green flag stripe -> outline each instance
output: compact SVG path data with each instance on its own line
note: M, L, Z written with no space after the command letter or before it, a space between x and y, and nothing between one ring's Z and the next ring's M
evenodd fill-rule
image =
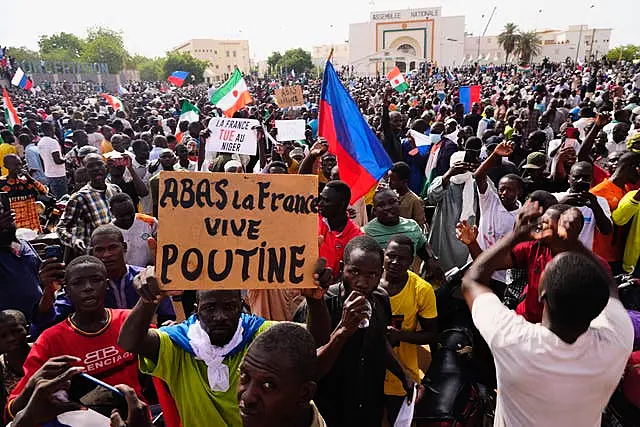
M229 79L219 88L215 91L210 100L211 103L215 105L236 86L239 81L242 77L240 71L236 68Z

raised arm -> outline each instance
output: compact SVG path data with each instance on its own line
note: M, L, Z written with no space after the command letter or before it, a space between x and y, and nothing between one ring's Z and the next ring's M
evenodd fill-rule
M310 151L308 155L303 159L299 167L298 174L313 174L313 166L316 160L321 157L324 153L328 151L328 144L324 138L319 138L317 142L312 146Z
M125 350L144 357L157 364L160 346L160 339L155 330L150 328L153 317L162 298L166 297L166 294L161 293L155 274L155 267L148 267L134 278L134 286L140 297L140 298L123 325L118 340L118 345Z
M553 230L544 230L534 233L538 224L538 218L542 215L542 211L537 202L525 204L519 213L514 231L505 236L494 245L478 256L463 278L462 285L462 291L466 302L471 310L476 297L488 292L492 292L489 283L493 272L504 268L505 260L511 256L512 249L519 243L534 238L542 238L553 232Z
M500 162L502 158L510 155L513 151L513 143L506 141L501 141L496 147L489 157L475 170L474 177L480 194L484 194L486 191L488 186L487 181L487 175L489 170L499 162Z
M590 156L592 151L593 146L596 140L599 133L610 120L610 118L608 115L598 114L592 127L590 131L587 135L583 143L578 151L577 156L578 161L586 161L591 163L592 161Z

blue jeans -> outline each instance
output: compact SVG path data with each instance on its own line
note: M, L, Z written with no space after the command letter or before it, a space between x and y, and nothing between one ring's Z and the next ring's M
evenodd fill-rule
M66 177L48 177L47 179L49 187L50 192L58 199L67 194L68 190L67 185L67 181Z

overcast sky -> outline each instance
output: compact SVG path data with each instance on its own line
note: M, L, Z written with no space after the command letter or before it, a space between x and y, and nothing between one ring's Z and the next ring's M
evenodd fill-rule
M349 23L366 22L371 11L437 6L436 2L404 0L276 0L213 1L135 0L82 1L78 0L29 0L27 8L24 1L2 1L3 22L0 26L0 45L23 46L36 50L39 35L63 31L83 35L90 26L100 25L122 31L126 45L130 52L151 56L157 56L191 38L233 38L248 39L252 60L264 60L272 51L298 47L309 49L314 45L342 43L349 38ZM637 29L637 8L632 0L604 1L575 1L542 0L538 1L496 0L489 2L465 0L448 0L441 3L443 16L465 15L466 19L466 31L475 35L481 32L493 7L497 7L495 15L487 31L487 35L498 34L506 22L514 22L524 29L565 29L568 25L585 23L591 26L612 28L611 46L630 43L640 44L640 33Z

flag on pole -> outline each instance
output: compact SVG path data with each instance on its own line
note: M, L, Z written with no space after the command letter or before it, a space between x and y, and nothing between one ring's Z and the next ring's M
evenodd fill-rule
M17 112L12 103L6 88L3 88L3 102L4 116L10 130L13 131L13 127L17 124L21 124L21 121L17 113Z
M474 85L472 86L464 86L460 87L459 92L459 97L460 101L464 106L464 110L465 114L470 113L472 104L480 101L481 85Z
M517 72L526 73L531 72L531 66L527 64L523 65L519 65L517 69L519 71Z
M189 74L189 72L183 71L174 71L167 79L168 81L178 87L180 87L183 85Z
M100 94L115 111L121 110L119 111L125 111L124 109L124 105L120 99L114 96L108 94L102 93L104 94Z
M363 197L393 165L392 161L360 112L358 107L352 99L333 68L331 62L327 61L325 66L321 91L318 134L327 140L330 152L336 155L341 178L351 189L351 204Z
M33 85L31 80L27 76L24 72L19 66L11 81L12 84L21 88L25 90L30 90Z
M186 121L190 123L193 122L197 122L199 119L199 109L194 105L185 100L182 105L181 112L179 119L179 122Z
M390 82L392 87L399 93L401 93L409 88L408 84L406 83L404 78L398 67L396 66L387 74L387 78L388 78Z
M294 79L296 76L296 74L294 69L291 69L291 75Z
M222 110L227 117L231 117L234 113L253 101L240 71L236 68L229 79L213 93L210 99L211 103Z

